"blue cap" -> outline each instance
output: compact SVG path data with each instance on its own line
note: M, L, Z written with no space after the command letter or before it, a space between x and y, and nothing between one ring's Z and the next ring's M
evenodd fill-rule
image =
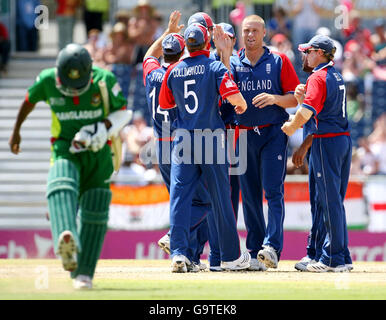
M327 36L323 35L315 35L308 43L300 44L298 48L299 51L305 51L311 48L320 49L327 53L334 53L336 49L332 40L332 39Z
M202 25L207 28L209 28L213 27L213 22L210 16L207 14L203 12L197 12L190 17L188 21L188 26L194 23L198 23Z
M235 31L232 26L228 23L222 22L218 24L223 29L226 34L232 38L234 38L236 34L235 35Z
M185 47L184 39L180 34L176 33L171 33L166 36L162 42L162 45L163 53L167 55L172 55L177 54L183 51Z
M208 39L208 32L206 28L202 25L198 23L194 23L192 24L186 28L184 35L185 41L187 46L192 47L200 46L201 45L205 43Z
M222 27L222 28L226 34L233 38L234 36L235 38L235 33L234 28L230 24L222 22L222 23L217 24Z

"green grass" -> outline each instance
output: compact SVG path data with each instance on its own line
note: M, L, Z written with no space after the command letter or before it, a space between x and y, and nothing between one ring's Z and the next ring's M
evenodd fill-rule
M61 270L59 261L51 260L0 260L0 300L35 299L42 300L46 299L63 300L77 299L88 300L110 299L119 300L217 300L246 300L265 299L320 300L353 299L384 300L386 296L386 263L360 263L354 264L354 272L341 274L328 273L324 274L300 273L293 269L293 261L281 261L278 269L266 272L233 272L219 273L203 272L195 274L171 274L168 261L103 260L99 262L94 281L94 289L87 291L77 291L72 288L72 283L67 274ZM41 278L41 270L46 271L47 278ZM42 279L49 282L38 282ZM40 288L41 283L47 285Z

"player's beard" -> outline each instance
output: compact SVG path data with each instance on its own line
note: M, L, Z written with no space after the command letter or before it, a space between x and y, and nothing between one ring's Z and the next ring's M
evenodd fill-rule
M311 73L313 69L313 68L308 65L308 61L307 56L306 54L302 54L302 62L303 62L302 66L302 70L308 73Z

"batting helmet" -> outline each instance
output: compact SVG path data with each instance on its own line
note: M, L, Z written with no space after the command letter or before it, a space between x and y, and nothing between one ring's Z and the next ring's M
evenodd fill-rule
M56 86L61 93L67 96L78 96L84 93L90 87L92 75L92 59L88 51L83 46L76 44L70 44L60 51L56 61L56 67L57 77Z

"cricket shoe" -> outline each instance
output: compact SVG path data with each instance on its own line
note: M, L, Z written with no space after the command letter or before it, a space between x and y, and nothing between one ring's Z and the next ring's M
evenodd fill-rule
M90 276L86 275L78 275L73 281L73 286L74 288L79 290L86 289L92 289L92 280Z
M221 272L224 270L220 267L222 266L210 266L209 269L209 271L214 272Z
M277 268L278 264L278 258L275 249L270 246L267 246L263 245L263 249L258 252L258 260L266 266L266 268Z
M307 256L305 256L298 262L294 266L296 270L301 271L308 271L307 269L307 265L310 264L312 264L318 262L312 259Z
M158 242L158 246L165 252L170 255L170 236L169 234L165 234Z
M201 262L200 260L199 263L196 265L198 266L200 271L206 271L207 267L207 266L206 264Z
M307 267L307 271L320 273L325 272L349 272L349 270L347 266L346 265L342 265L335 267L331 267L326 265L319 261L319 262L312 264L308 264Z
M196 266L196 267L191 266L194 264L190 262L188 258L183 255L174 255L172 259L172 272L175 273L184 273L188 272L188 265L189 267L189 272L199 272L194 270L200 269Z
M221 267L223 270L230 271L235 271L244 270L250 267L251 256L250 256L249 252L245 251L243 252L242 252L239 258L233 261L226 262L222 261L221 263Z
M354 269L353 264L345 264L346 268L347 266L348 271L352 271Z
M58 249L57 253L61 259L64 270L72 272L72 271L76 270L77 266L77 249L74 237L71 231L66 230L61 233L59 237L58 244Z
M191 272L193 273L200 272L201 270L199 265L195 263L191 262L189 265L186 261L187 271L187 272Z
M260 262L257 258L251 258L250 265L251 266L247 269L250 271L266 271L267 269L267 268L264 263Z

